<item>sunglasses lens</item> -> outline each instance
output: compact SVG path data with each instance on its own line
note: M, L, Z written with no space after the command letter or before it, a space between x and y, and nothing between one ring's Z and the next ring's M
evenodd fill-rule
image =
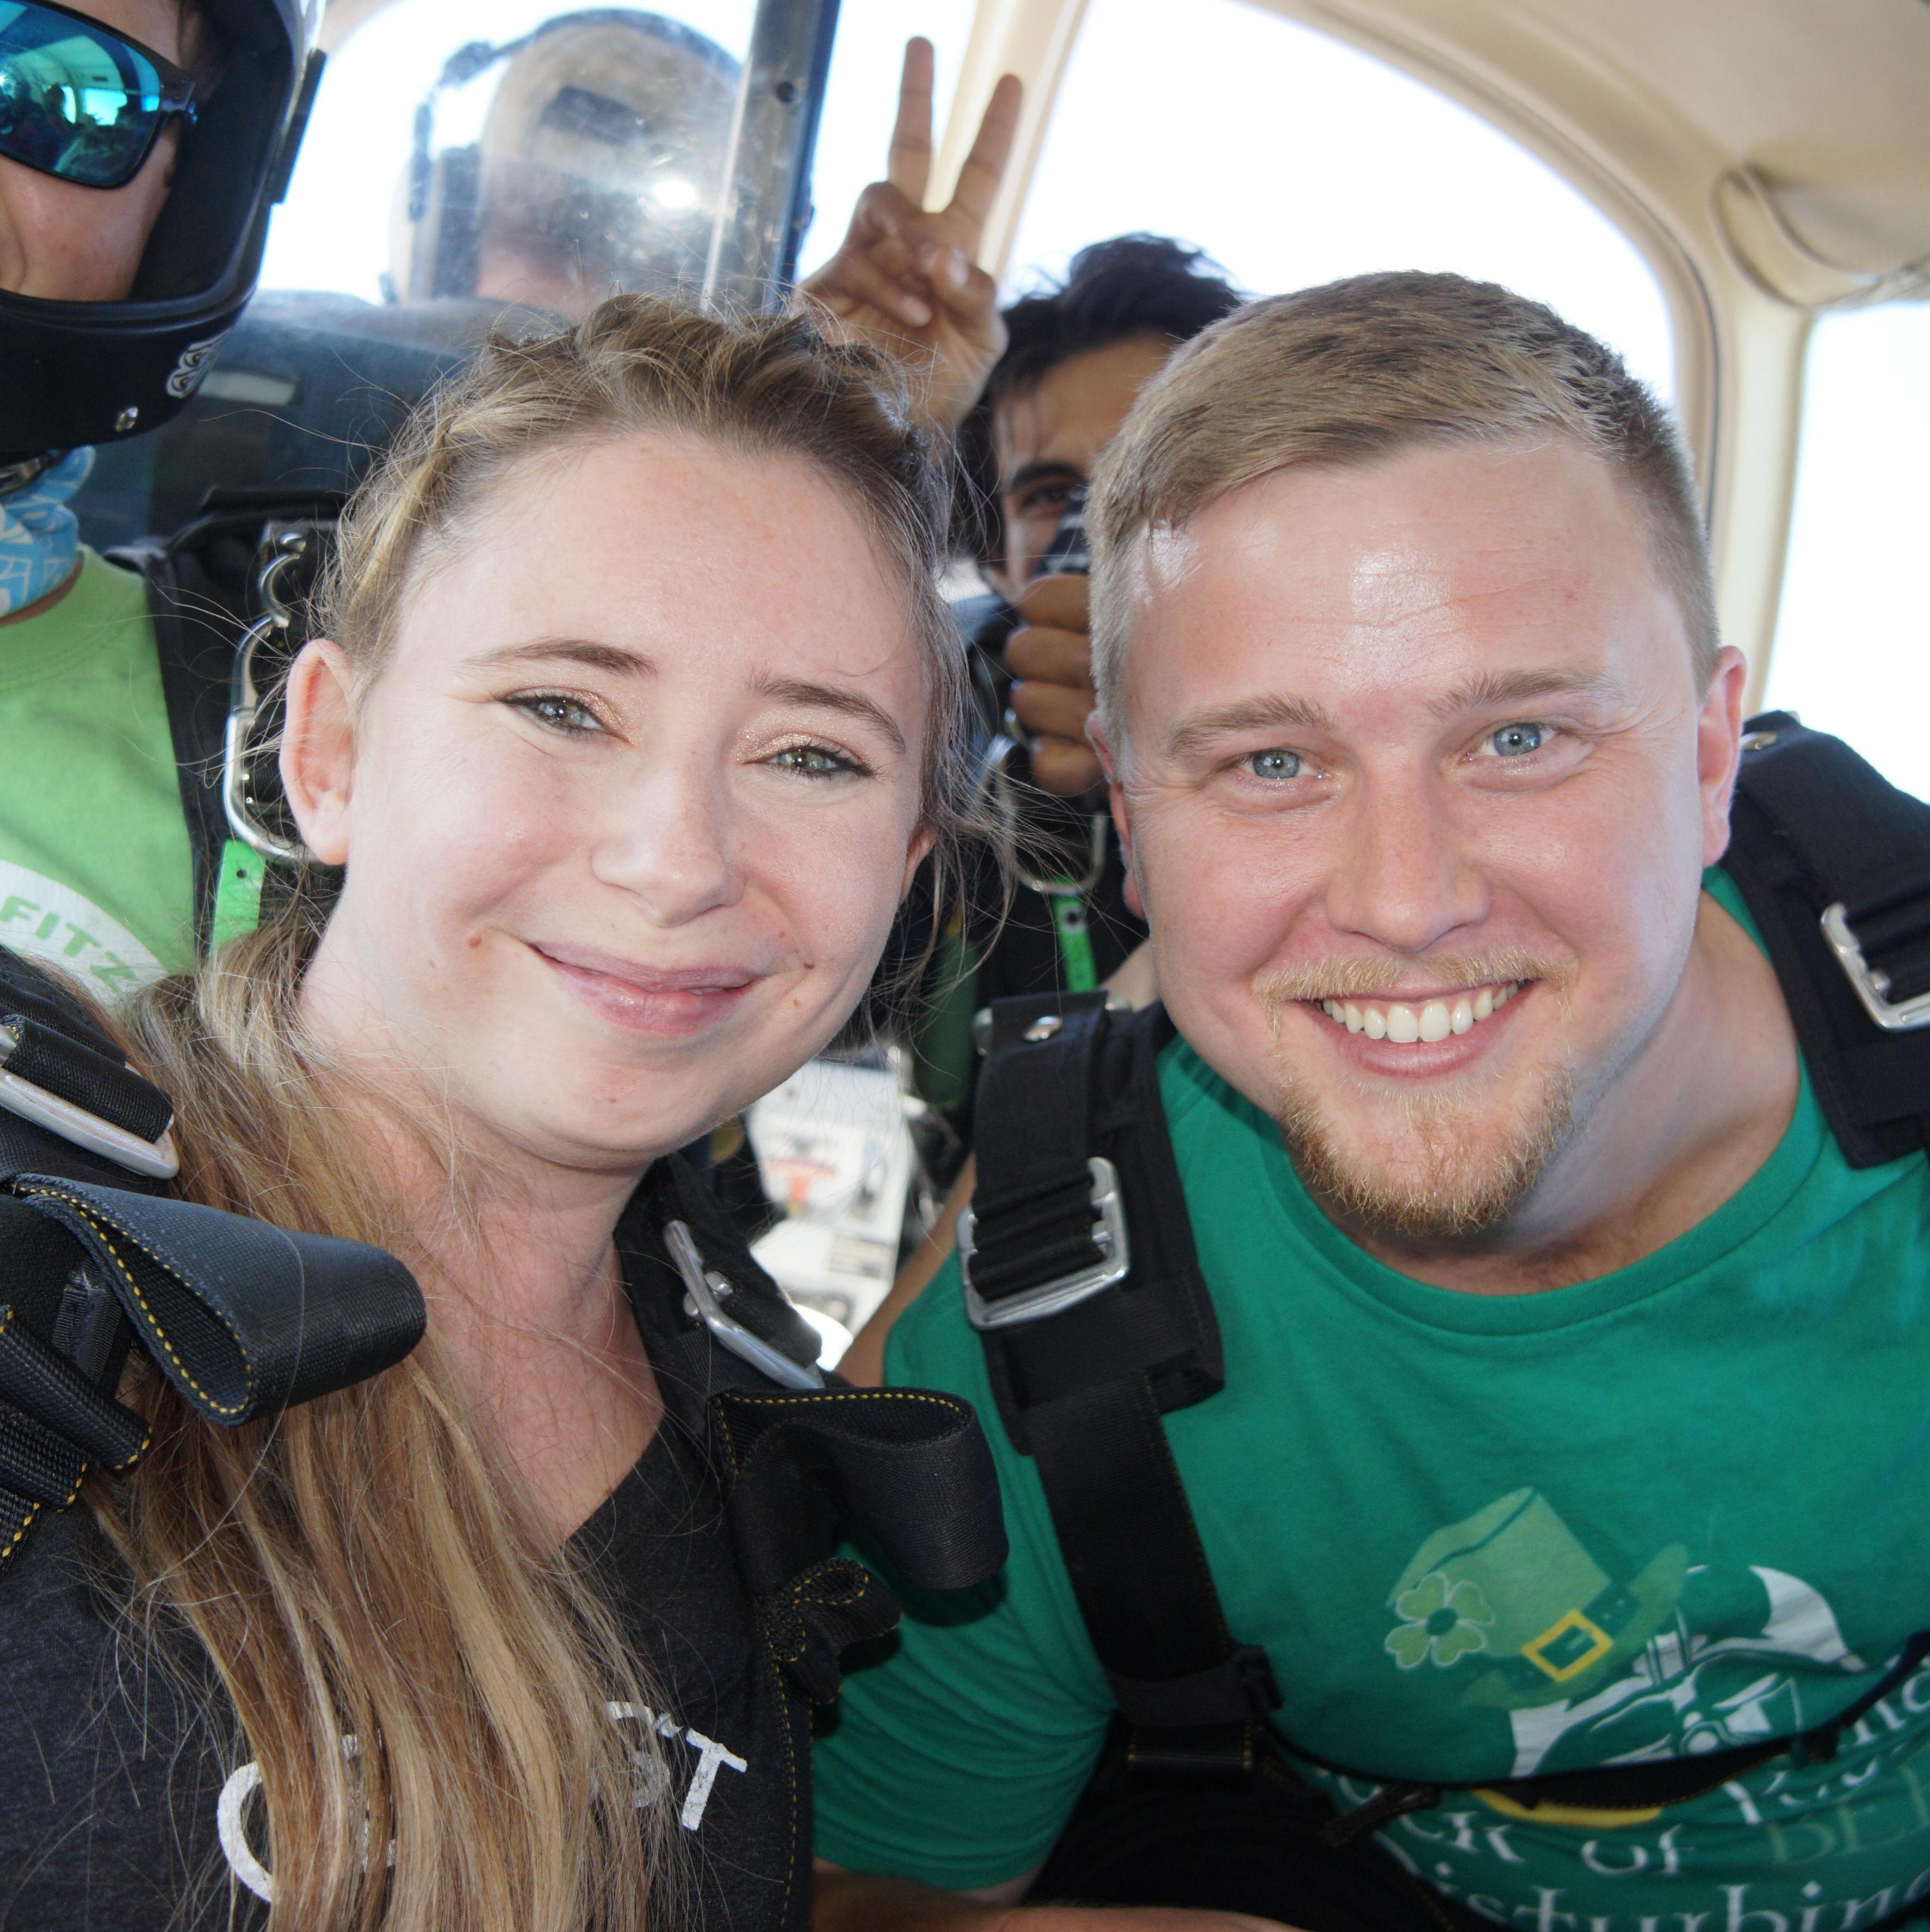
M42 172L95 188L118 187L132 177L145 154L162 116L161 82L150 61L106 30L19 0L0 0L0 154Z

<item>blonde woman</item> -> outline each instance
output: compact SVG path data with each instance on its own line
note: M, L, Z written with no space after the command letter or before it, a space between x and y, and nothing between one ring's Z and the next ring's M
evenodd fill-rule
M961 673L934 582L943 488L883 362L776 318L734 325L624 297L553 339L496 345L416 423L349 508L319 630L292 668L280 771L304 841L343 884L325 920L298 910L118 1016L130 1060L175 1100L187 1196L283 1225L375 1242L407 1260L430 1310L423 1346L375 1379L232 1432L210 1427L137 1357L122 1394L151 1423L153 1445L131 1474L45 1525L0 1576L0 1919L45 1932L170 1925L541 1932L691 1924L780 1932L808 1912L808 1738L751 1624L661 1228L689 1177L661 1159L781 1082L833 1036L867 988L910 877L962 822Z

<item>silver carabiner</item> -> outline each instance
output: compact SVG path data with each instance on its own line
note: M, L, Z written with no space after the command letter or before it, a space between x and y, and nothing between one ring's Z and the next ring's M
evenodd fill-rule
M237 647L224 738L223 766L223 804L226 821L235 837L265 859L296 866L315 863L313 855L301 841L281 839L261 822L250 802L247 783L252 760L250 745L262 701L254 676L255 654L269 638L285 639L292 622L292 612L281 594L285 577L308 553L309 533L299 527L283 527L274 538L271 552L257 573L256 588L266 614L249 626Z

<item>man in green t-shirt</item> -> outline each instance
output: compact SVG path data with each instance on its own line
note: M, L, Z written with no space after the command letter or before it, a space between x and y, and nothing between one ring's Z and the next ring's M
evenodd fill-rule
M144 582L85 548L69 500L87 478L94 443L156 429L187 401L253 289L271 206L292 165L301 118L295 112L316 10L286 0L5 0L0 5L0 944L64 968L109 998L191 962L196 880L157 645Z
M1923 1156L1852 1168L1827 1126L1778 982L1722 860L1739 752L1744 664L1719 643L1697 500L1674 425L1610 352L1535 304L1455 277L1375 276L1254 304L1183 350L1143 397L1104 466L1092 507L1098 742L1176 1036L1159 1056L1157 1090L1224 1358L1224 1388L1163 1421L1231 1636L1266 1652L1297 1780L1350 1810L1395 1779L1430 1787L1371 1841L1392 1891L1283 1833L1268 1913L1323 1931L1482 1919L1530 1932L1861 1932L1930 1900L1930 1672L1899 1677L1823 1762L1776 1756L1677 1803L1527 1807L1486 1784L1622 1764L1686 1761L1823 1724L1877 1687L1930 1612L1930 1186ZM1035 1463L1006 1434L952 1263L891 1336L887 1379L954 1389L978 1404L1000 1465L1012 1554L1002 1584L970 1613L911 1605L895 1654L850 1676L817 1768L820 1932L974 1924L1022 1899L1081 1802L1116 1708L1061 1552ZM1194 1897L1143 1891L1175 1924L1227 1898L1210 1883ZM1103 1908L1059 1906L1050 1916L1101 1926ZM1131 1900L1092 1882L1047 1894ZM1210 1839L1213 1799L1187 1799Z

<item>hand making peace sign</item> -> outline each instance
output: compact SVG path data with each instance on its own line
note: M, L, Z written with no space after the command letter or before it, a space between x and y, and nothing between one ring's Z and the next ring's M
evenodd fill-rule
M923 208L931 164L934 51L930 41L916 37L907 42L886 180L871 184L860 194L847 234L835 256L800 285L799 300L820 308L828 327L871 341L911 365L928 422L949 435L971 408L1005 344L1005 331L997 311L996 284L973 260L1009 158L1022 99L1021 82L1009 74L997 82L949 206L934 213Z

